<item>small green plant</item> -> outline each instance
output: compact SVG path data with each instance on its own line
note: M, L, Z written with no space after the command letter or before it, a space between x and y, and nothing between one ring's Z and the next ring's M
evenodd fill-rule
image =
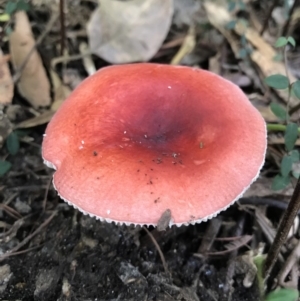
M246 6L244 2L241 0L228 0L228 11L231 12L235 10L235 9L242 10L246 10Z
M6 146L9 153L9 154L14 155L16 155L18 153L20 146L18 133L14 131L10 133L6 140Z
M279 288L273 291L266 295L265 292L265 280L263 275L264 267L266 256L262 254L257 254L253 259L254 264L255 264L257 269L257 273L256 275L260 292L261 298L262 301L297 301L299 297L299 293L297 290L288 288Z
M11 15L17 11L22 11L20 10L27 11L29 10L29 3L23 0L15 0L17 1L10 0L9 2L8 0L5 6L5 11L4 9L5 14L10 15Z
M10 169L11 167L12 166L10 162L2 160L0 160L0 177L4 176Z
M6 146L6 148L9 154L14 156L15 155L18 153L20 146L19 137L22 136L23 132L21 131L12 131L8 136L5 142ZM0 160L0 177L4 176L10 169L12 165L9 161L4 160Z
M298 178L300 174L296 174L293 170L293 164L299 162L299 151L295 149L295 144L298 137L299 131L298 125L295 123L290 121L289 104L291 95L294 95L300 99L300 80L293 82L290 81L287 69L287 61L286 54L288 43L294 47L295 47L296 43L292 37L279 37L274 46L283 50L283 56L286 69L286 75L279 74L275 74L265 78L265 82L269 87L280 90L288 90L288 96L286 107L274 102L270 103L270 108L275 115L285 124L267 124L268 130L278 130L284 132L285 154L280 163L280 171L274 178L272 185L272 190L280 190L285 188L291 181L291 176Z
M277 290L275 290L270 293L265 297L264 301L297 301L299 297L299 293L297 290L288 288L281 288Z
M0 22L6 22L9 24L11 19L11 17L15 12L20 11L28 11L30 7L28 1L22 0L9 0L5 5L4 11L1 15L0 13ZM5 26L5 31L7 35L9 35L11 31L11 29L10 25L9 25Z

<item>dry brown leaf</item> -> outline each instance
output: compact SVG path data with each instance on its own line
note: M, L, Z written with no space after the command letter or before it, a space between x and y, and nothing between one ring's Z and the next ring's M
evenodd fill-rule
M55 111L50 110L48 111L47 111L38 116L25 120L22 122L16 125L15 128L29 128L44 124L48 123L54 115Z
M20 123L15 127L17 128L29 128L47 123L50 121L54 114L58 109L65 99L70 95L71 91L68 87L64 85L57 74L53 71L51 71L51 77L53 85L54 93L54 101L52 105L51 104L51 109L45 112L38 116L31 118Z
M194 49L196 45L196 35L195 26L193 25L191 25L189 29L188 33L185 38L180 48L176 54L172 59L170 63L172 65L176 65L180 64L180 63L186 55L190 54Z
M14 129L25 128L30 128L48 123L52 118L55 113L55 111L49 110L39 115L34 117L23 121L18 124L14 127Z
M54 95L54 101L51 107L51 110L55 112L56 111L57 111L60 106L65 99L71 94L71 91L69 87L63 84L56 72L52 71L51 72L51 77L53 85Z
M224 245L224 248L230 251L238 249L243 246L247 244L253 237L252 235L243 235L238 238L233 240L232 240L228 243Z
M89 38L89 44L92 52L111 63L125 63L139 61L147 61L154 56L161 46L170 28L173 14L173 0L139 0L123 1L101 0L99 6L93 13L87 26L87 30Z
M220 60L221 54L219 50L218 53L216 55L209 58L209 71L213 72L214 73L219 74L221 69L220 64Z
M6 57L3 54L1 48L0 49L0 104L8 104L12 102L13 94L14 90L14 86L12 78L10 72Z
M18 88L21 95L28 100L29 103L34 107L46 106L50 105L51 100L50 95L50 84L40 56L35 48L35 42L27 15L24 11L20 11L15 14L15 29L9 37L10 51L14 67L17 72L21 68L24 61L30 52L32 51L32 53L24 67L21 71L21 75L18 84Z
M259 34L255 29L249 27L245 28L240 22L235 27L235 32L240 35L245 35L246 38L255 48L250 55L251 60L258 66L264 78L270 75L279 73L280 74L285 74L285 68L283 63L274 61L276 53L272 46L269 45ZM204 4L207 14L207 16L211 24L215 27L225 36L236 56L238 56L240 48L239 42L232 33L232 32L225 27L232 19L225 2L219 3L218 4L211 1L206 1ZM288 98L287 91L283 90L273 90L286 102ZM291 97L290 102L291 106L300 102L295 97ZM290 75L291 82L295 81L294 77Z
M271 145L281 144L283 145L285 144L285 140L283 136L281 137L280 137L273 135L269 135L268 138L268 144ZM295 146L300 146L300 139L297 139L295 143Z

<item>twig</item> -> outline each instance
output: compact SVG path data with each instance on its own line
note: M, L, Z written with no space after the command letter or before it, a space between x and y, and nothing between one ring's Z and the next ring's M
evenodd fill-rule
M25 218L21 218L14 222L14 223L10 228L10 229L5 232L0 233L0 243L4 242L6 243L14 237L15 237L17 232L22 225L24 224L25 220Z
M180 48L176 54L172 59L170 63L172 65L176 65L180 64L181 60L187 55L191 53L194 49L196 44L196 33L195 26L193 25L191 25L185 38L183 43Z
M267 130L270 131L286 131L287 126L282 124L269 124L268 122L267 126ZM298 128L298 132L300 133L300 128Z
M245 246L252 240L253 236L251 235L245 235L240 237L239 238L239 239L233 241L225 245L226 250L221 251L207 252L206 253L207 256L214 256L225 255L234 253L234 256L232 257L236 257L237 253L237 252L241 247ZM200 258L204 257L200 255L196 253L193 255Z
M295 218L300 208L300 177L297 182L296 186L291 199L280 223L274 240L271 246L266 259L264 270L265 278L269 276L277 260L280 250L282 246L285 242L291 227L292 227Z
M22 215L14 209L5 204L0 204L0 210L1 210L5 211L8 215L15 219L23 218L22 217Z
M60 52L62 56L64 54L65 44L65 5L64 0L60 0L60 29L61 47Z
M57 64L64 63L72 61L79 60L87 56L93 55L91 54L93 53L89 50L88 50L84 53L82 53L70 56L69 55L65 55L58 57L55 58L51 60L51 66L54 70L55 69Z
M286 286L292 287L297 290L298 277L299 273L297 263L300 257L300 241L298 241L298 242L294 249L284 264L283 268L282 269L279 274L278 279L279 285L283 286L284 287L288 287ZM294 274L290 272L295 268L297 272L297 277L293 278L289 281L285 283L285 280L289 273Z
M269 20L272 14L272 13L276 6L278 6L279 0L274 0L272 5L270 7L267 13L267 15L264 21L262 28L260 32L260 36L261 34L262 36L265 31L268 25Z
M10 201L13 201L18 194L19 193L13 193L8 199L4 201L5 206L6 205L8 205L12 202Z
M290 116L291 116L300 109L300 103L291 108L290 109L288 113Z
M216 237L221 227L223 219L221 216L218 216L218 218L213 219L210 221L203 237L200 245L197 251L197 253L201 254L202 257L205 256L210 249L215 240Z
M49 181L48 179L47 187L45 191L44 198L42 204L43 211L42 212L44 213L46 209L47 199L49 191L52 181L52 177L50 177Z
M275 199L267 198L254 197L250 197L248 198L243 198L239 200L238 199L238 204L248 206L246 205L262 206L260 205L264 206L275 207L282 210L286 210L288 206L288 202L283 201ZM299 210L298 215L300 215L300 211Z
M260 228L262 231L266 239L270 245L273 244L275 236L276 236L276 230L272 225L265 214L265 213L260 210L258 206L255 211L255 215L256 223ZM283 261L284 263L284 259L280 252L278 258L282 264ZM282 248L283 253L284 252L287 251L286 250L284 246Z
M39 245L29 248L28 249L15 252L9 254L9 257L14 256L15 256L26 253L39 248L43 246L45 244L40 244L42 245ZM0 259L1 261L1 257Z
M285 36L289 34L289 31L290 23L292 19L292 15L293 15L295 10L299 5L299 0L295 0L292 7L291 8L289 12L288 18L287 18L286 22L283 27L282 30L281 36Z
M44 228L48 225L57 213L59 211L55 210L48 218L48 219L41 224L34 232L29 235L21 242L16 246L10 250L5 253L0 255L0 262L1 262L6 259L12 255L22 247L25 245Z
M223 290L226 295L228 295L229 298L231 298L230 290L231 284L231 282L234 276L235 272L235 267L236 261L233 259L237 257L237 252L238 250L236 249L231 253L229 262L227 266L226 277L226 281ZM243 232L245 223L245 214L242 214L237 222L234 232L234 235L237 236L241 236Z
M149 230L144 226L143 228L147 233L150 238L155 246L160 256L165 272L166 273L168 274L169 273L166 261L165 260L164 256L159 245Z

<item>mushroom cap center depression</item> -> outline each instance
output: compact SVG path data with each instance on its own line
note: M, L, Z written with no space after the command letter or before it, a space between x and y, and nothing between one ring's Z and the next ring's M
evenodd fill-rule
M184 165L190 163L200 165L213 156L213 152L218 146L217 141L221 142L224 137L221 132L226 128L226 123L222 118L222 125L219 121L218 112L213 105L207 105L210 99L203 99L180 83L173 84L162 83L158 80L151 84L145 85L141 90L131 86L128 87L113 85L106 92L103 102L103 107L99 104L98 116L94 116L87 122L91 124L88 136L91 143L90 147L98 154L106 157L110 152L112 157L120 155L124 156L124 160L139 160L150 159L158 164L170 163L174 165L179 164ZM82 133L82 138L87 134ZM207 103L202 107L203 103Z

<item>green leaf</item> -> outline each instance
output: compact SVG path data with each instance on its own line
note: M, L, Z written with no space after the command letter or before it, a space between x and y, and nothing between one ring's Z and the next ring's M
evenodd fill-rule
M289 80L286 76L279 74L274 74L276 75L272 75L266 78L265 79L265 83L269 86L276 89L285 89L289 87Z
M236 20L233 20L231 21L226 24L226 28L230 30L234 29L236 25L237 21L236 23Z
M13 131L15 132L14 133L20 138L24 137L30 134L31 132L31 130L29 129L17 129Z
M283 55L281 53L277 53L273 58L273 61L278 62L283 61Z
M292 85L292 90L297 98L300 99L300 81L299 80L295 81Z
M260 254L259 252L259 254L253 257L253 262L256 266L257 268L257 272L256 276L258 284L259 289L262 296L264 293L264 266L266 258L266 254Z
M293 162L293 158L291 156L285 155L282 160L281 163L280 169L281 173L282 176L286 178L286 176L287 178L292 169Z
M7 137L6 144L8 152L12 155L16 155L18 151L20 146L19 141L19 139L16 133L13 132Z
M7 14L11 15L12 14L16 11L17 7L17 3L16 2L8 1L5 6L4 12Z
M300 158L300 155L298 150L292 150L289 154L289 155L292 159L293 163L295 163L299 162Z
M294 48L296 46L296 42L294 38L290 36L287 38L287 40Z
M281 289L274 291L270 293L266 296L265 301L294 301L298 300L299 294L299 293L297 290L288 288L281 288Z
M283 37L279 37L275 43L275 47L278 48L282 47L287 45L288 41L287 38Z
M240 11L241 10L246 10L246 4L245 3L241 1L239 4Z
M239 58L243 59L243 58L247 57L248 54L247 49L243 48L239 50L239 55L238 53Z
M263 271L265 261L266 257L266 255L256 255L253 259L253 261L256 266L258 271ZM262 277L262 274L261 275Z
M293 123L288 123L287 126L284 137L285 141L285 146L287 150L287 151L291 151L294 147L298 136L298 128L297 124Z
M6 26L5 31L5 33L8 37L12 32L13 31L11 26L7 25L9 26Z
M30 7L28 3L23 0L18 0L16 10L21 11L28 11Z
M246 49L248 53L249 54L253 53L253 49L251 45L249 46L247 46Z
M231 12L235 9L236 5L237 4L233 1L230 1L228 4L228 11Z
M0 17L0 22L8 22L10 19L10 15L8 14L1 14Z
M0 160L0 177L1 177L7 173L10 169L11 167L11 163L7 161L4 161Z
M288 117L288 115L285 108L279 104L274 102L273 101L270 105L270 108L274 115L277 117L282 120L286 120Z
M246 47L247 45L247 40L244 34L243 34L240 39L240 44L241 42L242 46Z
M273 180L272 183L272 190L276 191L284 189L290 182L290 178L288 177L284 177L280 175L276 175Z

